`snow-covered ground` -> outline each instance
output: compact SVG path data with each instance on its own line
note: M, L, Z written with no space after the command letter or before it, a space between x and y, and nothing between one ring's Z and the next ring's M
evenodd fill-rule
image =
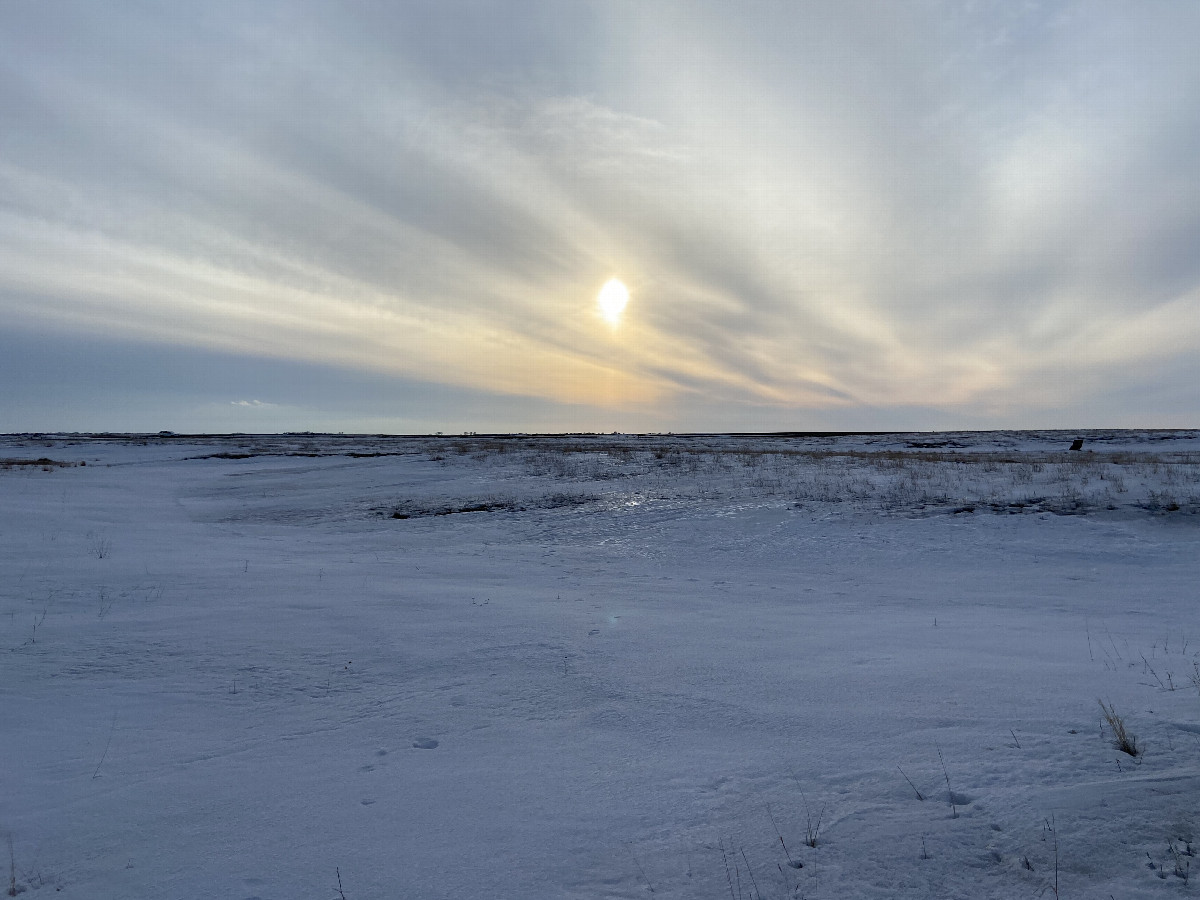
M534 898L1129 898L1191 896L1189 848L1200 848L1200 432L999 433L813 436L340 437L0 437L0 851L4 886L31 898ZM1144 752L1136 758L1115 749L1098 700L1122 717Z

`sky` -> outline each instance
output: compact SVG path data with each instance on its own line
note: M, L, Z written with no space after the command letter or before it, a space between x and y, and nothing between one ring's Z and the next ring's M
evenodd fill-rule
M3 0L0 20L0 431L375 432L922 430L968 428L1197 427L1200 416L1200 3L1178 2L893 2L475 0L179 2ZM627 285L630 301L615 322L603 316L596 297L612 278Z

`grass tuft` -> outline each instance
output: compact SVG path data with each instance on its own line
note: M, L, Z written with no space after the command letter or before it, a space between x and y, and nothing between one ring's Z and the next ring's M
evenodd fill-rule
M1099 704L1102 710L1104 720L1111 729L1113 736L1113 747L1133 757L1137 757L1142 753L1142 749L1138 746L1136 736L1129 732L1121 716L1116 713L1115 709L1111 703L1107 705L1100 699Z

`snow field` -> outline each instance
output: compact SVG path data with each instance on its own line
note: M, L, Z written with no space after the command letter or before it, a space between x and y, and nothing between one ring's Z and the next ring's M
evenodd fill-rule
M31 897L337 897L337 871L346 897L787 898L1054 896L1055 836L1060 897L1185 897L1196 887L1173 874L1200 815L1200 692L1196 687L1197 465L1193 433L1090 433L1093 456L1066 455L1061 435L1002 434L923 437L399 439L307 436L145 439L6 438L0 458L87 460L87 467L11 465L0 474L0 838L11 833L16 884ZM1112 748L1097 700L1113 703L1147 751L1137 760ZM804 845L819 815L816 848Z

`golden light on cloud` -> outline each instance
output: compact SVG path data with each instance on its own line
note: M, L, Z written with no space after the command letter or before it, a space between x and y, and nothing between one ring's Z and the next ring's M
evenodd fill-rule
M624 283L614 278L605 283L598 295L597 300L602 315L612 326L618 324L629 299L629 292Z

